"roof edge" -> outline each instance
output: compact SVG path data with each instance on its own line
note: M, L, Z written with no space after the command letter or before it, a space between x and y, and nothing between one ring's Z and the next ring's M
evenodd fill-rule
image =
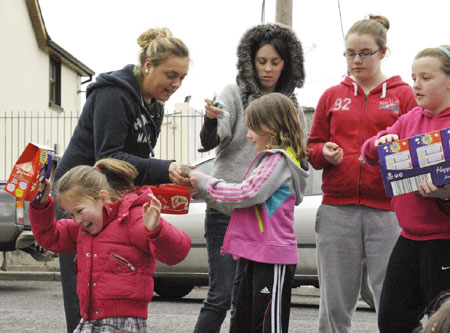
M76 58L56 43L52 39L48 38L46 43L47 47L47 52L51 55L56 56L59 60L73 69L83 76L94 76L95 72Z
M46 45L46 40L48 39L48 35L45 26L37 0L25 0L29 15L39 48L45 51Z
M39 48L50 55L56 57L60 61L75 71L82 76L87 76L92 77L95 73L95 72L64 49L52 40L48 34L46 29L44 20L41 11L38 0L25 0L32 25Z

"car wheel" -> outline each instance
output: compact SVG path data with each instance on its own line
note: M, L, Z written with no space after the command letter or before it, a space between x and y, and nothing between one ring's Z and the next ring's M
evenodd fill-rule
M191 292L194 287L193 285L187 285L169 284L159 280L155 280L154 290L161 298L172 299L177 298L181 298L187 295Z
M364 260L362 264L362 281L360 294L363 300L373 309L375 309L375 305L372 291L368 275L366 261Z

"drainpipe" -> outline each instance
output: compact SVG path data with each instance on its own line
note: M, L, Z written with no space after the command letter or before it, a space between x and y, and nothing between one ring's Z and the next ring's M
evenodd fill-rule
M81 82L81 85L92 81L92 75L89 75L89 79L86 80Z
M92 81L92 75L89 75L89 79L86 80L81 82L80 85L80 87L84 84ZM77 91L77 95L78 94L82 92L87 92L85 91L84 91L80 89L80 90Z

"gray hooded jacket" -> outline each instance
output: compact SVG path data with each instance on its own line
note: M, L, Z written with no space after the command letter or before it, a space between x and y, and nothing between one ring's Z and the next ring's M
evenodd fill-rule
M227 182L238 183L242 181L245 172L257 153L252 144L246 137L248 129L246 124L245 109L249 103L262 95L257 80L257 76L254 61L255 54L261 41L277 38L284 41L289 49L290 59L286 62L276 88L277 92L283 93L291 99L297 107L302 127L306 129L306 123L304 114L296 99L294 90L303 86L304 78L303 53L301 44L295 34L289 27L275 23L257 25L246 31L242 37L237 49L237 66L238 72L236 82L225 87L218 97L225 105L224 109L229 115L216 120L205 117L205 122L202 129L201 138L202 144L206 151L215 148L216 159L212 174L216 178L222 179ZM208 202L209 207L221 209L212 202ZM215 141L217 132L218 143L211 145L211 141ZM307 167L307 162L302 160L302 166Z

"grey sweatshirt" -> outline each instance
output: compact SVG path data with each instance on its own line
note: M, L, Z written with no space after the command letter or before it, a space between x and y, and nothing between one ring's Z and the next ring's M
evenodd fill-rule
M217 119L217 125L206 120L201 131L217 131L219 142L216 148L216 158L212 176L231 183L238 183L242 181L245 172L257 153L252 144L246 137L248 130L245 117L245 109L250 102L262 95L258 82L253 61L255 50L261 41L269 39L278 38L284 41L288 47L290 56L285 69L280 77L276 90L289 97L297 107L301 124L306 133L306 123L304 114L296 99L294 91L296 87L302 87L304 80L303 51L300 42L293 31L288 27L275 23L273 24L261 24L247 30L242 37L237 50L238 61L237 66L238 72L236 84L227 85L217 98L225 104L224 110L228 112L229 116ZM207 206L221 210L218 204L209 201ZM302 167L307 168L307 162L302 160ZM204 147L209 146L202 142Z

